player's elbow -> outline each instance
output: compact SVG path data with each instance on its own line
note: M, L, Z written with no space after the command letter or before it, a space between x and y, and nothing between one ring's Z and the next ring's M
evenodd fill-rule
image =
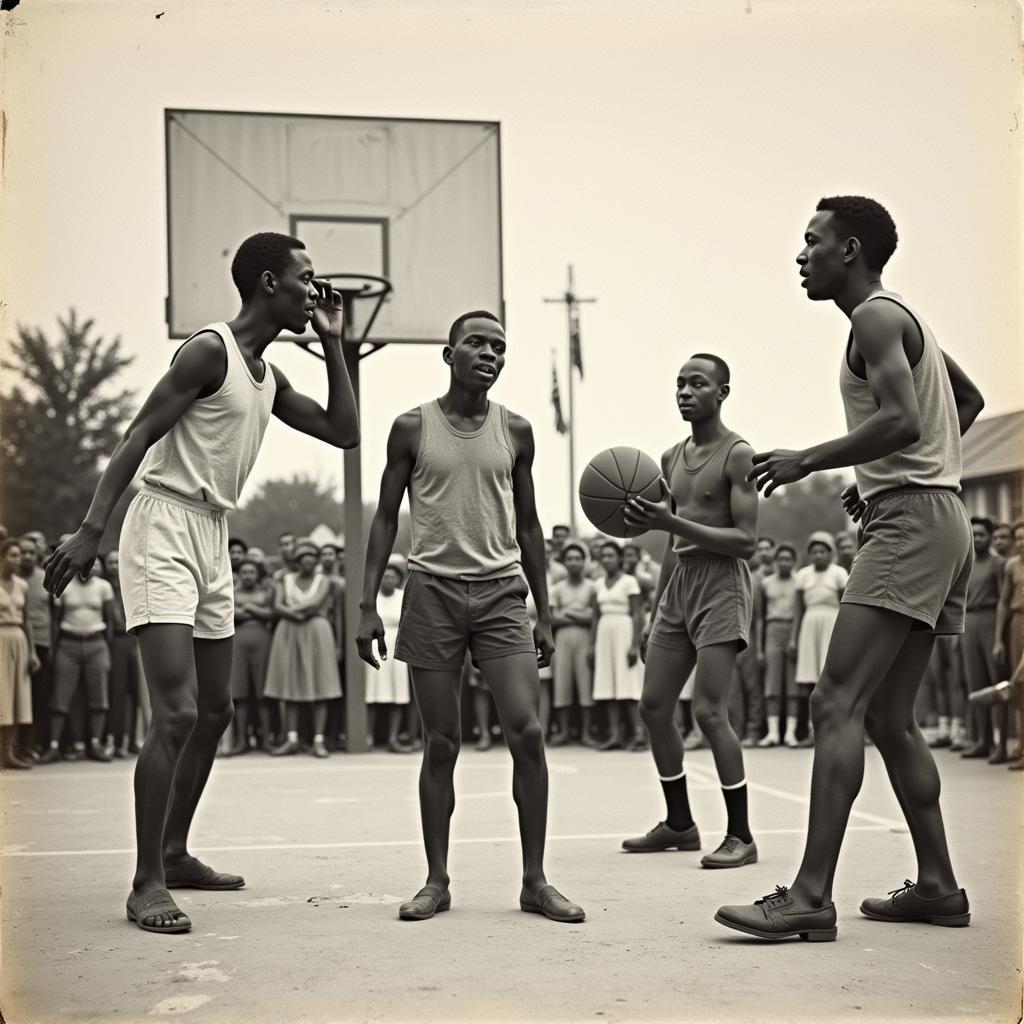
M746 533L744 533L740 542L739 541L736 557L744 560L748 560L752 558L756 552L757 548L756 538Z
M907 411L894 419L890 426L890 434L892 441L896 442L900 448L917 443L921 438L922 431L920 417L916 410L912 412Z
M332 445L337 448L347 450L355 449L359 446L361 439L359 430L352 432L346 432L335 434L331 439Z

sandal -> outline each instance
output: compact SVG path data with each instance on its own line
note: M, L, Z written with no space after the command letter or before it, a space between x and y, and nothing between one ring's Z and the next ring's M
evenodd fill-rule
M126 905L127 919L137 924L140 929L150 932L173 934L183 933L191 930L191 922L187 915L177 907L165 887L151 891L143 897L137 898L134 891L129 895ZM166 925L145 923L166 917L175 922Z
M190 857L184 864L165 868L165 881L167 889L176 888L187 888L216 891L240 890L246 884L242 876L218 872L196 858Z

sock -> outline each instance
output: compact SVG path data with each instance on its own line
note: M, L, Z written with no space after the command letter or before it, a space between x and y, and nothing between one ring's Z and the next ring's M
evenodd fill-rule
M313 738L313 743L319 742L323 743L324 739L323 734L316 734Z
M948 717L938 716L938 735L943 736L949 736L950 732L950 722Z
M768 725L768 736L777 742L780 737L780 715L767 715Z
M786 719L786 739L791 741L795 740L798 720L797 716L789 715Z
M688 797L687 786L684 769L678 776L666 779L659 777L665 797L667 808L666 825L675 831L683 831L691 827L693 823Z
M298 735L297 730L288 730L287 734L287 738L288 742L298 742Z
M727 833L736 837L745 843L752 842L752 836L749 829L748 814L747 786L745 779L737 784L722 788L727 810Z
M51 740L49 746L53 749L59 749L59 740Z
M954 739L962 739L964 734L964 728L963 721L959 718L954 717L951 721L951 734Z

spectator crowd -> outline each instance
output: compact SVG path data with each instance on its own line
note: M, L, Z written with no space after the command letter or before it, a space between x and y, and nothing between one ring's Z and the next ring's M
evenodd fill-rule
M148 725L149 705L138 644L125 628L116 549L108 552L55 601L44 591L42 562L51 549L40 531L0 542L0 758L7 769L85 759L106 763L138 753ZM235 638L231 688L236 714L219 753L237 757L256 750L276 757L307 753L322 759L347 745L343 702L345 555L343 548L283 533L274 557L233 537L228 549L235 580ZM662 569L642 546L605 537L575 538L560 524L546 543L547 576L556 652L549 667L541 671L540 718L549 747L578 743L598 751L646 749L648 742L639 712L646 640ZM750 568L755 590L749 644L737 658L730 698L730 719L745 748L813 746L807 701L822 668L857 544L855 534L814 531L800 544L760 537ZM968 758L1022 768L1019 713L1024 671L1024 522L1008 525L973 516L975 562L969 585L966 634L938 638L919 702L918 719L933 748L946 748ZM366 675L368 742L400 755L420 749L419 725L406 664L390 658ZM465 728L482 751L501 738L500 723L481 671L466 657L463 692ZM393 652L407 575L405 559L395 554L385 572L377 605ZM693 678L683 688L677 719L689 750L704 744L690 710ZM991 699L1009 688L991 689L1011 678L1014 701ZM537 618L531 597L526 611Z

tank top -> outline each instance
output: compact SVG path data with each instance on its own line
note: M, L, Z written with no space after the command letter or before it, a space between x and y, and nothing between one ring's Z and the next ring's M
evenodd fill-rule
M959 423L954 395L941 350L930 329L897 294L878 290L864 301L884 299L899 305L913 318L919 329L923 340L922 354L912 371L921 425L921 435L918 441L880 459L854 467L860 497L866 500L883 491L905 486L942 487L959 491L962 457ZM840 387L848 430L852 431L877 412L878 408L867 381L857 376L848 365L852 333L841 366Z
M490 580L521 574L521 552L516 539L512 481L512 470L515 458L508 428L507 410L498 403L490 402L483 424L476 431L459 431L451 425L437 400L420 406L422 423L419 447L409 484L412 541L408 562L410 569L438 576L469 580Z
M722 439L713 452L699 463L691 465L687 455L687 439L676 445L670 462L668 480L671 493L680 515L700 525L727 528L733 526L731 506L731 488L726 477L726 463L733 448L744 440L737 433L730 431ZM673 552L679 558L709 553L690 541L676 534L673 539Z
M984 558L975 557L969 581L966 602L966 611L994 609L998 603L1005 562L1001 557L991 552Z
M227 324L215 323L202 329L220 335L226 353L227 365L224 381L214 394L194 401L168 433L152 446L143 464L141 477L150 487L167 489L189 499L229 510L236 510L240 495L257 457L276 397L276 379L269 363L265 362L264 380L258 382L252 375Z

